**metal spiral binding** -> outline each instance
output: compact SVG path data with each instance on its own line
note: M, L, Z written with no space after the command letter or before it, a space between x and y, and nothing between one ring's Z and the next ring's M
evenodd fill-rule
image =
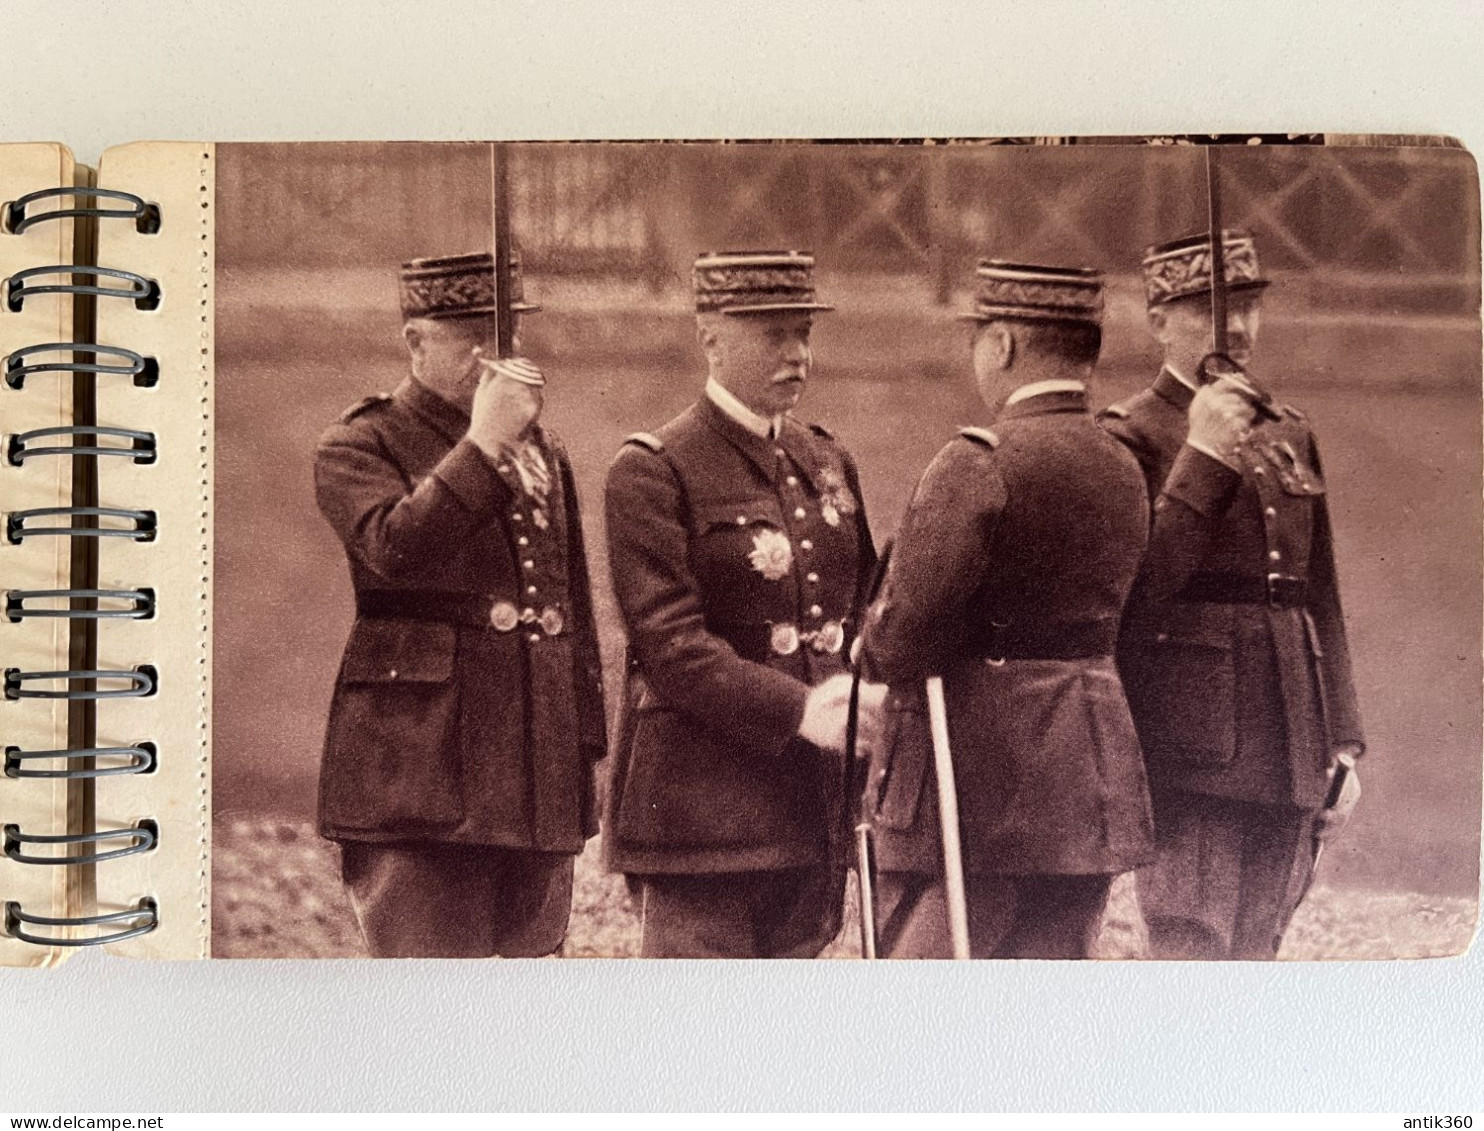
M131 192L83 187L55 187L32 192L0 206L0 238L48 221L88 218L132 221L138 233L158 233L162 220L160 207ZM49 373L125 377L143 389L159 384L158 361L125 347L88 342L50 342L27 346L7 353L0 368L1 389L22 390L28 377ZM159 281L129 270L83 264L39 266L16 272L3 282L3 307L19 313L29 297L57 294L128 300L141 310L155 310L163 299ZM27 913L17 900L3 903L3 933L21 941L44 947L84 947L125 941L155 931L160 921L157 900L145 896L134 908L85 916L57 917ZM61 835L26 833L13 823L0 828L5 858L35 866L85 866L151 851L159 841L159 824L147 818L130 828ZM16 468L37 457L86 458L123 457L136 464L153 464L157 457L157 437L151 432L89 425L34 429L7 437L2 459ZM132 745L27 751L11 745L4 749L4 778L87 779L154 772L158 756L154 742L140 741ZM97 622L104 619L147 619L156 613L155 590L141 587L132 589L9 590L4 593L3 618L13 623L35 617ZM3 535L12 544L43 535L76 538L122 537L151 542L157 533L154 510L87 506L34 508L7 513ZM144 697L155 693L159 674L151 664L129 670L28 671L3 669L4 699L93 700ZM36 933L30 927L104 930L88 937ZM61 856L27 851L35 846L69 846ZM65 205L33 212L33 205L54 199ZM34 519L65 519L65 525L34 526ZM59 680L61 689L33 686ZM66 281L41 281L58 275Z
M3 213L4 230L13 234L23 234L29 227L43 222L79 217L118 218L135 220L136 230L143 234L156 234L160 226L160 210L157 204L150 203L133 193L89 187L66 186L34 191L6 204ZM26 210L29 205L41 200L67 196L126 201L131 205L126 209L110 209L95 207L75 207L59 209L27 216Z
M33 508L11 512L6 517L5 536L10 543L19 543L27 537L45 536L92 537L126 537L136 541L153 541L156 531L156 516L154 511L116 508L84 507L55 507L51 508ZM26 527L26 519L65 516L81 518L111 518L131 521L135 525L127 528L94 526Z
M75 265L51 265L27 269L10 276L6 284L6 305L11 312L22 312L26 298L44 294L90 295L100 297L132 299L139 310L153 310L158 308L162 296L158 281L131 271L92 265ZM48 275L91 276L98 280L117 279L128 283L126 288L104 286L97 282L90 284L28 284L28 280Z
M81 834L57 835L26 834L15 824L3 825L3 850L6 857L17 862L38 865L92 864L150 851L159 842L158 824L151 820L144 820L129 828ZM28 845L81 845L102 844L119 840L129 840L129 844L123 848L58 856L28 854L23 849Z
M105 699L146 697L154 694L157 687L157 672L150 664L133 669L98 670L25 671L14 668L5 668L3 675L3 693L6 700L30 699L101 700ZM89 682L95 684L104 680L125 681L129 686L120 689L100 690L95 686L91 689L74 689L70 685L76 682ZM25 683L38 681L62 681L69 685L65 690L35 690L25 687Z
M6 445L6 462L18 467L28 458L43 456L118 456L127 457L137 464L150 464L156 460L157 444L154 433L128 429L93 426L65 426L30 430L12 435ZM130 447L73 444L39 447L27 447L28 442L55 436L75 436L113 437L130 440Z
M4 776L11 778L86 779L154 772L157 751L154 743L141 741L129 746L96 747L38 751L24 751L16 747L6 747L4 754ZM57 770L26 769L25 763L55 760L71 763L93 761L93 765ZM111 757L120 757L128 759L122 766L97 766L96 760Z
M26 346L7 355L4 364L4 384L11 389L20 390L27 376L51 372L64 373L85 373L130 376L138 387L152 387L158 383L158 364L156 360L124 347L84 342L53 342ZM25 360L33 355L53 352L90 355L95 359L90 362L66 361L47 361L30 363ZM109 364L97 360L102 354L124 359L124 364Z
M4 616L14 623L26 618L103 619L147 619L155 613L155 596L153 588L133 589L89 589L11 590L5 593ZM60 597L69 601L68 608L34 608L26 606L25 601ZM98 603L105 600L129 601L128 608L104 608ZM93 608L75 608L69 603L74 599L93 602Z
M134 909L89 916L71 917L51 917L35 915L24 911L17 901L7 901L4 906L4 928L6 933L19 940L39 946L80 947L110 944L141 936L154 930L159 924L158 904L153 897L143 897ZM40 926L79 927L99 926L137 921L136 926L119 931L87 938L73 938L37 935L25 930L25 925Z

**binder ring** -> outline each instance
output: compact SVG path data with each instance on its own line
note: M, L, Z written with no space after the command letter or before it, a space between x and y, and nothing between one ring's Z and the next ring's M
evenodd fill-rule
M26 269L11 275L6 284L6 306L13 312L21 312L26 298L49 293L62 293L131 299L140 310L155 310L161 301L161 290L157 281L131 271L92 265L53 265ZM26 280L48 275L93 276L96 280L115 279L127 282L127 287L108 287L98 284L80 284L76 283L29 285Z
M158 903L153 897L143 897L136 908L121 911L89 916L60 918L35 915L24 911L18 901L7 901L4 906L4 928L6 933L21 941L42 946L77 947L100 945L119 942L146 934L157 928L159 924ZM75 927L99 926L135 922L140 925L115 932L79 939L38 935L25 930L23 925Z
M161 214L159 206L129 192L99 188L62 186L31 192L6 204L3 217L4 229L17 236L33 225L48 221L72 217L88 217L134 219L136 228L141 234L155 234L160 230ZM64 208L28 216L25 211L29 205L41 200L69 196L125 201L132 205L126 209L114 209L95 207L76 207Z
M152 772L156 763L156 746L150 742L140 742L130 746L99 747L36 751L23 751L16 747L6 747L4 754L4 776L11 778L85 779ZM78 761L119 755L130 760L124 765L116 766L55 770L32 770L23 768L25 762L48 760Z
M18 467L28 458L40 456L128 456L135 464L150 464L155 462L157 447L155 433L114 427L88 426L64 426L30 430L12 435L6 444L6 461ZM59 445L31 448L26 446L29 441L54 436L79 436L114 437L130 440L130 447L113 447L97 445Z
M143 820L131 828L67 835L28 834L21 831L18 825L10 824L3 825L4 856L19 863L48 866L55 865L91 864L150 851L155 847L159 840L158 823L152 820ZM130 840L130 844L122 848L60 856L31 855L22 850L28 845L69 845L102 844L118 840Z
M144 697L154 694L157 688L157 670L151 665L142 665L138 668L123 670L102 670L84 669L57 671L26 671L14 668L4 669L4 698L8 700L25 699L38 699L95 700ZM24 683L59 679L69 684L80 681L122 680L129 684L126 688L107 690L76 690L70 687L64 690L32 690L25 687Z
M29 617L90 620L111 619L148 619L155 612L155 591L151 588L133 589L85 589L11 590L6 593L4 616L13 623ZM69 602L68 608L27 608L25 601L65 597ZM105 600L129 601L131 606L124 608L102 608L98 604ZM93 608L73 609L70 603L73 598L93 602Z
M4 382L11 389L21 389L28 375L50 372L113 374L133 377L136 385L151 387L158 383L158 363L155 359L123 347L84 342L55 342L30 345L13 351L5 357ZM45 352L59 352L93 355L93 362L61 361L26 363L25 358ZM96 360L102 355L110 355L125 359L125 364L108 364Z
M152 510L88 507L53 507L49 508L34 508L11 512L6 518L6 539L12 543L19 543L27 537L40 536L96 537L125 537L142 542L152 541L156 533L156 513ZM39 527L26 527L27 518L52 516L114 518L132 521L134 526L125 528L93 526Z

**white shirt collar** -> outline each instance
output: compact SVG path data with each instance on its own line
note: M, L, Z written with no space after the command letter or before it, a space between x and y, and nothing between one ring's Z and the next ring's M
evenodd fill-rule
M750 432L763 439L772 439L779 433L781 420L776 416L770 420L752 411L713 377L708 377L704 394L723 412Z
M1180 383L1193 391L1198 391L1198 386L1189 378L1168 362L1165 362L1163 368L1170 372Z
M1068 379L1049 379L1035 382L1022 386L1010 394L1005 403L1007 407L1032 397L1048 393L1067 392L1085 393L1086 387L1082 381Z

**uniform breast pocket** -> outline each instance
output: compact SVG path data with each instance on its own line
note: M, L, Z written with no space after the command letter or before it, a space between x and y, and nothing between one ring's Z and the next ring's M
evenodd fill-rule
M796 549L789 537L777 501L768 499L750 499L741 501L709 503L695 507L695 534L692 550L692 565L710 593L744 595L757 595L791 575Z
M347 647L342 673L342 682L349 683L422 683L448 681L453 673L456 639L454 626L447 624L421 621L364 619L356 624Z
M1232 606L1193 602L1173 605L1164 619L1127 628L1120 649L1120 672L1145 756L1150 764L1175 763L1221 767L1235 757L1236 675L1233 648Z

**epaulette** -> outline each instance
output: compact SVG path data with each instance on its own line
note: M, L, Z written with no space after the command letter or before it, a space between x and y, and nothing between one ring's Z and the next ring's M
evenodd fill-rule
M1103 409L1098 415L1101 417L1110 417L1118 419L1129 419L1131 414L1128 409L1121 404L1112 404Z
M807 425L811 431L820 436L833 441L835 438L834 434L827 428L820 424L811 422Z
M343 423L349 422L366 411L373 406L387 402L392 399L392 395L387 393L379 393L361 400L347 409L340 418Z
M975 427L966 427L959 430L959 435L993 450L999 445L1000 441L997 435L987 428Z
M625 437L623 444L635 444L643 447L658 455L664 451L665 445L658 437L651 433L645 432L637 432Z
M1291 419L1301 423L1307 423L1307 418L1304 413L1292 405L1285 404L1281 406L1282 413Z

